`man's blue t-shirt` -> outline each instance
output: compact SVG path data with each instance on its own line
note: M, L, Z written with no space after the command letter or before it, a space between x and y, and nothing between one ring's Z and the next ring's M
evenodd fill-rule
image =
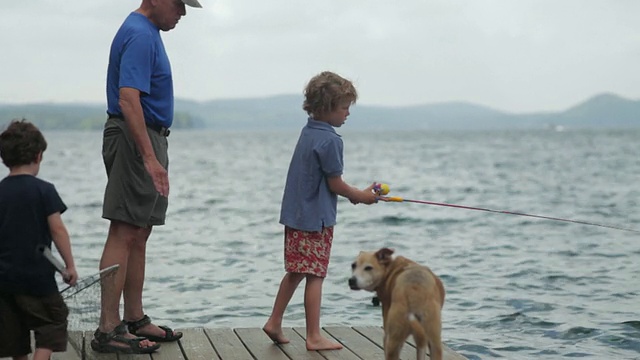
M170 128L173 120L174 102L171 66L162 41L159 28L155 25L145 16L133 11L125 20L116 34L111 45L107 75L107 85L106 89L108 106L107 113L114 115L123 115L118 103L120 88L125 87L135 88L141 92L141 102L146 123Z
M16 175L4 178L0 183L0 291L6 293L25 294L35 296L49 295L58 292L58 287L55 278L55 267L37 250L40 245L51 247L52 239L47 217L57 212L63 213L67 208L59 196L53 184L30 175Z
M328 177L339 176L343 175L343 143L341 138L330 124L309 118L307 124L302 130L289 167L281 208L280 223L295 229L307 231L321 231L323 227L335 226L337 217L337 195L330 190L327 181Z

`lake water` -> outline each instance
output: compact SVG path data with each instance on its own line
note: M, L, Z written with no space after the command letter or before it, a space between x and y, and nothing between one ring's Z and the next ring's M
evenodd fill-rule
M347 285L351 263L360 250L373 250L386 246L429 267L443 279L447 293L443 316L443 340L448 346L471 359L546 359L573 358L640 359L640 233L579 224L405 202L354 206L341 198L329 273L324 285L322 325L381 325L381 309L371 305L372 293L352 291ZM298 132L228 132L176 130L170 138L170 206L166 226L155 229L149 242L145 297L146 311L159 322L176 327L261 327L269 314L283 271L283 230L278 220L284 180ZM362 188L374 181L389 183L393 196L571 219L640 230L640 130L479 132L348 132L348 125L341 131L345 144L345 181ZM84 276L96 273L108 225L100 216L106 178L100 157L101 136L100 132L46 132L49 144L39 176L54 183L70 210L62 216L70 232L79 273ZM301 286L287 311L284 326L305 326ZM74 322L76 327L94 330L96 323Z

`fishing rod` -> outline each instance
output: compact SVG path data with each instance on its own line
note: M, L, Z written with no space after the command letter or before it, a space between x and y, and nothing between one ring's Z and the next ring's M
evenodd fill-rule
M504 214L522 216L549 220L575 223L579 224L603 227L637 233L640 233L640 230L632 229L609 225L600 224L586 221L538 215L524 213L504 210L496 210L485 208L462 205L453 204L438 202L408 199L395 196L383 196L388 194L390 190L389 186L386 184L376 184L373 189L378 195L378 200L386 202L407 202L456 208Z

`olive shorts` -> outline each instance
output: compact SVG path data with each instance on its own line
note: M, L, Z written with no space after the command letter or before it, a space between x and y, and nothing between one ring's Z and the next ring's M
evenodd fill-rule
M111 220L119 220L140 227L148 227L156 225L164 225L168 203L167 197L161 196L156 190L151 177L144 165L142 158L124 119L118 118L109 118L105 124L103 135L102 155L108 179L104 196L102 217ZM161 165L168 169L169 162L168 155L168 139L157 131L147 127L147 131L156 156Z
M25 295L8 294L0 293L0 332L1 336L0 343L0 358L26 355L31 352L31 337L30 332L34 331L35 344L36 348L50 349L55 352L62 352L66 351L68 337L67 326L68 308L59 293L40 297Z

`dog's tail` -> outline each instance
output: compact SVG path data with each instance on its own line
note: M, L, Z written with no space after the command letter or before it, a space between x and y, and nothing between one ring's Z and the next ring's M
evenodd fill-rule
M427 344L427 335L424 330L420 322L419 315L410 312L409 317L409 322L417 349L422 349L426 348Z

